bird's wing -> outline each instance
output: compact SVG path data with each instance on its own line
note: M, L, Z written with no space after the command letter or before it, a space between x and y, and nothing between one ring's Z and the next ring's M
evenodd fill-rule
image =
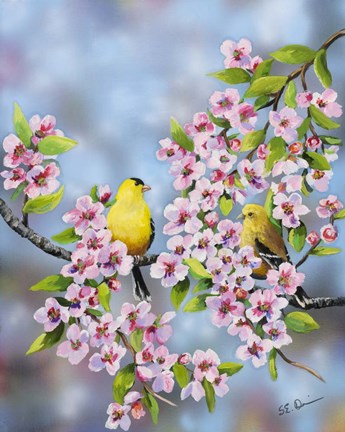
M154 240L155 234L155 224L152 218L150 220L151 233L148 247L147 249L149 249L151 246Z
M260 257L264 261L272 268L274 269L278 269L279 265L284 262L290 262L290 258L287 250L285 244L282 245L283 251L284 249L284 254L272 250L257 239L256 238L255 243L256 249Z

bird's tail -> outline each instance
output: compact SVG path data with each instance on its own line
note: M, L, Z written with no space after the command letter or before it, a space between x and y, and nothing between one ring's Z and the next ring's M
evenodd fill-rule
M308 309L308 307L313 301L304 290L301 286L298 286L296 292L291 296L290 303L294 303L295 305L300 307L304 309Z
M145 300L146 301L150 302L151 300L151 296L149 291L143 278L140 268L136 266L134 266L132 270L133 277L134 279L133 294L135 299L139 301Z

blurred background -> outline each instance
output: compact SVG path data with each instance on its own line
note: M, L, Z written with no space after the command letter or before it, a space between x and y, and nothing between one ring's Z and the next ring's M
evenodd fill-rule
M60 178L67 188L63 201L55 211L44 216L31 216L30 223L34 229L48 237L64 229L61 215L73 207L77 197L87 193L94 184L110 184L114 191L125 177L141 177L153 190L146 196L156 222L156 238L151 251L157 253L165 249L163 210L174 194L166 165L155 160L158 141L169 135L169 121L171 114L182 123L190 121L194 112L205 110L210 93L226 86L205 74L224 68L219 46L226 39L238 40L244 36L253 41L253 55L265 56L285 44L298 43L317 48L334 32L345 26L345 5L344 1L304 0L215 0L211 2L195 0L0 0L0 81L1 139L13 130L12 122L13 102L18 102L29 119L35 113L56 115L58 128L79 142L76 149L59 157L63 172ZM24 353L43 328L33 320L33 312L43 305L46 295L28 291L29 287L48 275L58 273L64 262L47 255L19 237L0 220L1 235L0 372L0 432L96 432L104 430L107 406L112 401L112 379L105 372L91 373L85 360L78 368L55 356L55 349L26 358ZM149 415L132 425L131 431L193 432L214 430L220 432L340 432L345 430L345 307L310 312L322 328L309 335L292 334L294 343L285 349L286 356L312 366L326 379L326 385L308 374L277 359L279 380L272 383L266 366L257 370L249 363L230 380L230 392L222 399L217 399L216 411L209 415L204 400L197 403L192 399L180 403L178 390L171 396L180 406L176 409L161 404L159 426L152 425ZM211 325L207 313L190 314L179 312L174 324L175 332L170 341L170 350L180 352L211 348L218 352L222 361L234 361L239 339L228 337L225 328L217 329ZM334 257L312 258L302 267L306 274L306 290L315 295L345 296L344 252ZM344 61L345 39L340 39L329 51L328 57L334 80L333 87L339 94L339 102L344 106L345 91ZM172 309L168 291L154 281L150 281L155 314ZM330 190L344 201L345 155L341 148ZM296 397L305 402L321 397L325 399L279 417L279 406L289 403L291 408ZM115 314L123 301L132 301L129 281L124 280L124 290L112 299ZM339 221L340 238L335 246L345 247L344 222ZM307 77L314 89L322 90L310 71ZM1 187L1 196L9 201L10 194ZM20 202L10 204L19 215ZM337 135L344 136L344 126ZM306 222L313 224L312 215ZM285 73L281 66L277 73Z

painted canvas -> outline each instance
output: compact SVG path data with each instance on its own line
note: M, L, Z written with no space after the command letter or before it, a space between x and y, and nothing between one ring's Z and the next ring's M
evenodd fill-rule
M344 258L345 181L343 139L345 8L343 1L224 0L204 1L187 0L4 0L0 2L1 101L1 231L0 432L90 432L112 430L179 432L209 431L230 432L342 432L345 428L345 317Z

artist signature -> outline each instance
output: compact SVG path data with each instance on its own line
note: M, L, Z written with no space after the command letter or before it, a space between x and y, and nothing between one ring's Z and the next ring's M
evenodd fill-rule
M304 406L312 404L323 399L324 399L324 397L320 397L311 401L305 402L303 402L299 399L295 399L293 405L294 407L297 411L304 407ZM290 403L286 403L285 405L280 405L278 409L279 415L288 414L289 414L295 410L290 408ZM308 394L308 398L310 397Z

